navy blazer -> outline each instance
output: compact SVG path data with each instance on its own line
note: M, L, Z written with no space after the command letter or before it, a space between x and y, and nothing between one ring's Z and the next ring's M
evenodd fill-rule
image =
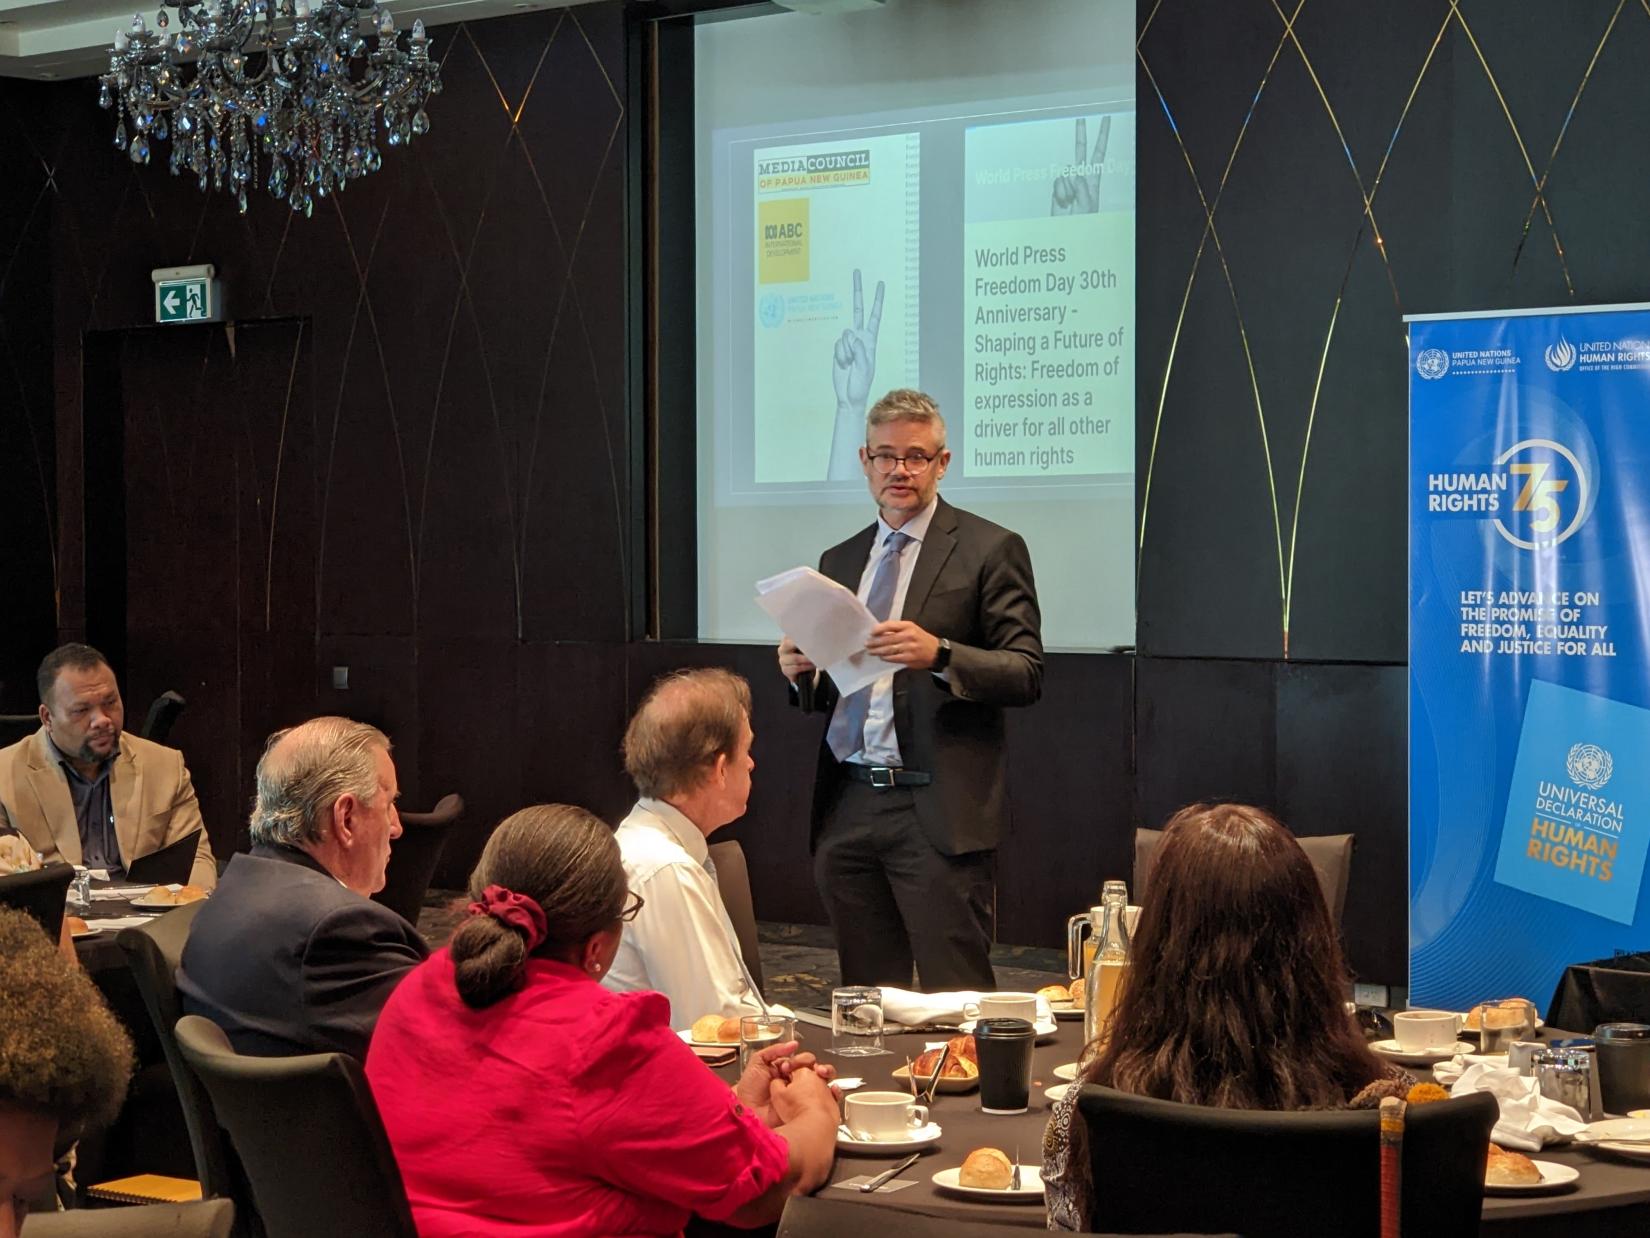
M1039 610L1029 553L1020 535L939 499L916 562L900 617L952 642L952 655L944 681L929 672L901 669L892 681L895 728L904 767L932 774L932 784L912 788L914 808L925 834L941 854L956 855L995 848L1009 824L1004 708L1034 704L1041 695L1043 663ZM822 554L819 571L852 591L858 588L877 528L874 524ZM822 735L811 822L811 842L815 842L842 784ZM812 707L829 716L839 696L828 676L821 674Z
M176 977L183 1011L207 1017L220 1026L238 1052L262 1057L338 1051L364 1061L377 1016L398 980L430 954L416 928L397 913L344 887L305 851L261 845L230 860L214 894L193 923Z

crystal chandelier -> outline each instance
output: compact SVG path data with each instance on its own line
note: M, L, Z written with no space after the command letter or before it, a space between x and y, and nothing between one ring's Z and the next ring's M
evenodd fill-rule
M138 164L149 163L152 141L171 139L171 173L193 172L203 193L210 184L234 194L242 214L248 209L247 189L259 176L260 152L267 156L267 190L308 217L316 197L343 190L348 181L379 169L378 115L381 110L388 145L401 146L429 129L426 101L441 90L439 63L429 57L429 40L420 19L405 40L398 36L392 14L377 0L164 0L152 31L139 14L127 30L116 34L108 72L100 77L100 106L119 111L114 144Z

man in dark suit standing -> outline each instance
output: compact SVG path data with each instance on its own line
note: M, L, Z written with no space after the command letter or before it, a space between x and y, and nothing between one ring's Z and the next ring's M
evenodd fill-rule
M908 985L914 962L922 988L931 991L996 987L990 959L994 851L1009 819L1003 708L1034 703L1041 694L1040 616L1028 550L1019 535L944 502L937 489L949 463L944 421L932 399L919 391L891 391L872 407L859 459L880 515L876 523L824 553L819 571L856 592L879 621L867 643L867 651L900 667L859 692L843 696L787 636L779 646L779 663L802 707L830 716L819 757L811 822L815 875L837 936L843 983Z
M184 1010L216 1021L239 1053L274 1056L336 1051L364 1059L379 1012L395 985L430 952L413 924L369 897L384 886L391 841L403 832L396 807L398 784L387 737L375 727L340 717L321 717L272 735L256 770L256 798L250 824L253 850L232 858L212 899L200 911L192 926L176 977Z

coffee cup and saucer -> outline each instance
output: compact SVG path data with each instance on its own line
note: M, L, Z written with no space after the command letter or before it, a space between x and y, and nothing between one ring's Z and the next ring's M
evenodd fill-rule
M1407 1065L1432 1065L1459 1055L1475 1052L1475 1047L1459 1039L1465 1017L1459 1013L1435 1010L1407 1010L1392 1015L1393 1039L1376 1041L1370 1044L1371 1050L1388 1060Z
M1038 1000L1036 994L1020 992L982 993L978 1001L965 1002L962 1011L965 1016L958 1029L964 1034L973 1033L978 1022L985 1019L1018 1018L1033 1024L1034 1034L1039 1041L1056 1035L1057 1025L1052 1016L1045 1019L1038 1018Z
M836 1146L840 1151L878 1155L921 1149L938 1143L943 1128L930 1121L927 1107L917 1102L906 1092L852 1092L844 1100L844 1120L837 1130Z

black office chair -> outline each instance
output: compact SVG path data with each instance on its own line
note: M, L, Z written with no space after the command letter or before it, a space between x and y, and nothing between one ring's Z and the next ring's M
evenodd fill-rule
M754 985L760 992L764 983L758 932L746 855L737 839L708 844L708 852L715 868L718 891L735 932L743 961Z
M403 831L401 837L393 841L383 889L373 895L373 899L395 911L416 926L418 922L424 899L445 844L465 806L461 795L449 794L441 799L430 813L399 813Z
M54 943L60 938L66 906L67 889L74 877L73 866L60 862L52 862L39 869L0 876L0 905L23 911L36 920Z
M868 1232L880 1232L905 1238L998 1238L1008 1232L1025 1232L1024 1219L966 1221L948 1217L880 1211L869 1221L864 1204L812 1196L794 1196L786 1203L775 1238L839 1238L843 1235ZM1195 1238L1235 1238L1231 1235L1200 1235ZM1193 1238L1188 1235L1158 1235L1154 1238Z
M42 725L38 713L26 714L0 714L0 747L9 746L35 733Z
M161 744L166 743L171 729L188 702L174 690L167 690L154 700L148 710L141 733L142 737Z
M1350 880L1350 871L1357 838L1352 834L1296 836L1298 842L1312 864L1333 922L1338 929L1342 921ZM1136 830L1133 872L1133 902L1143 905L1147 898L1151 872L1163 831L1141 828Z
M122 930L115 940L126 957L137 988L155 1030L179 1098L203 1196L207 1198L230 1198L240 1203L238 1234L253 1234L256 1222L244 1176L216 1116L209 1096L180 1053L173 1030L182 1013L175 977L194 918L206 904L203 900L177 908L142 925Z
M187 1014L176 1025L175 1034L182 1056L201 1081L247 1175L256 1208L268 1238L310 1238L321 1234L417 1238L402 1179L362 1069L353 1058L335 1053L274 1058L239 1056L216 1023Z
M21 1238L232 1238L235 1215L234 1203L226 1198L185 1204L163 1204L117 1208L81 1209L55 1213L32 1213L21 1228Z
M1379 1238L1379 1114L1376 1110L1276 1112L1206 1108L1133 1095L1085 1083L1077 1104L1087 1128L1096 1211L1086 1227L1093 1232L1236 1231L1248 1238L1288 1238L1319 1234L1347 1238ZM1487 1145L1500 1110L1493 1095L1477 1094L1407 1109L1401 1160L1401 1231L1405 1238L1476 1238L1479 1232Z

